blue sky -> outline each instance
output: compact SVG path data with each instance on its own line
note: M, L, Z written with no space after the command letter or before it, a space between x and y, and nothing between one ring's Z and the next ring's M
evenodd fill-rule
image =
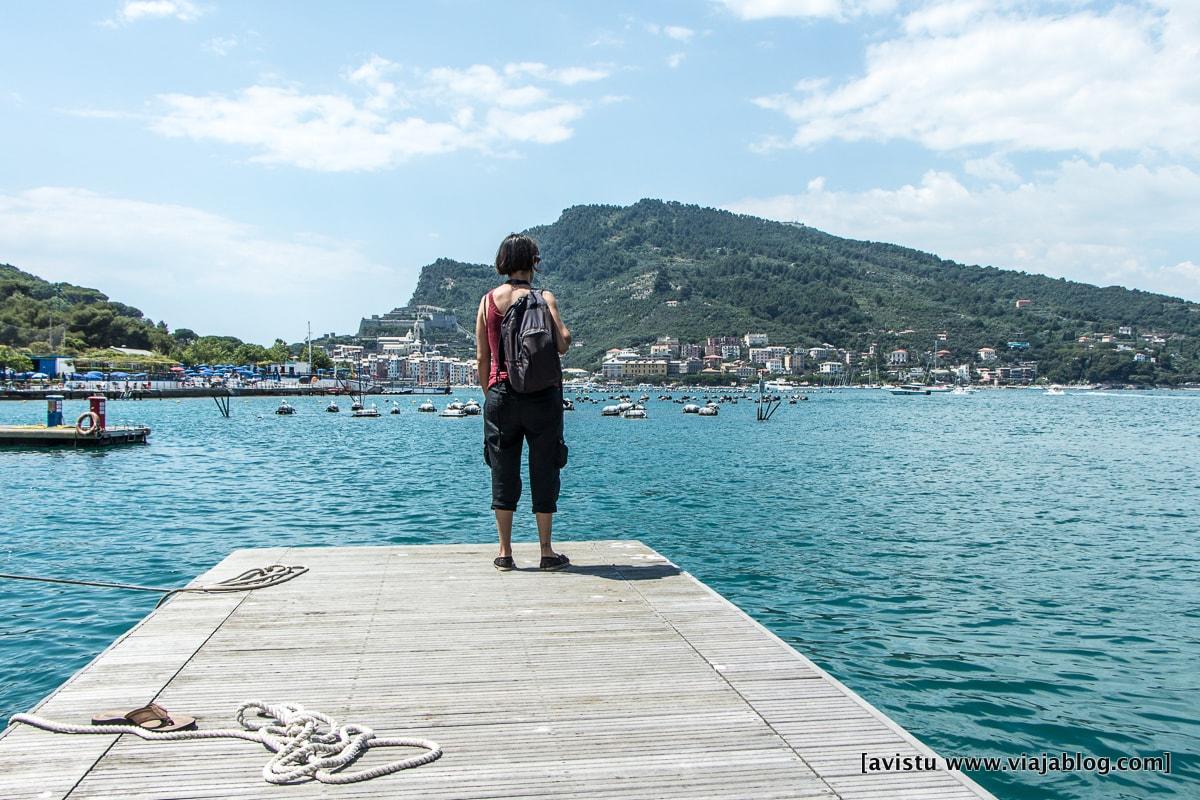
M109 0L105 2L6 4L0 27L0 259L47 278L94 286L174 326L262 341L302 338L307 320L316 332L354 330L359 317L405 303L421 266L440 256L487 262L504 233L552 221L569 205L663 198L803 222L839 235L901 243L953 259L1200 298L1200 2L1158 0L1115 3L954 0L705 0L653 3L356 2L343 4Z

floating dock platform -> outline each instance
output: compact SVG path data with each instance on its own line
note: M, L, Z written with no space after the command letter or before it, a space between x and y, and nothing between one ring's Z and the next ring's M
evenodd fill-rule
M14 426L5 425L0 427L0 446L19 446L32 447L55 446L86 447L102 447L125 444L138 444L146 442L151 432L150 428L143 426L122 426L110 427L93 434L79 434L75 427L69 425L50 427L43 425Z
M33 712L59 721L85 723L96 710L157 702L171 711L195 716L203 729L236 727L232 713L244 701L290 702L375 729L378 736L427 737L440 743L445 755L431 764L347 786L265 784L260 772L271 753L256 743L226 739L151 743L129 735L64 735L16 724L0 735L0 795L4 800L198 798L524 798L799 800L803 798L950 800L993 797L960 772L862 774L862 754L930 756L929 748L716 593L638 541L560 542L574 564L568 571L539 573L536 546L516 547L517 570L501 574L493 568L494 545L266 549L238 550L192 584L203 586L270 563L308 566L309 573L277 587L230 594L181 594L148 616L42 702ZM367 768L420 751L390 748L368 752L353 768Z

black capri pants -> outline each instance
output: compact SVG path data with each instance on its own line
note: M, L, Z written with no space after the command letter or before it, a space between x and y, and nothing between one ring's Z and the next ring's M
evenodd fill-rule
M484 460L491 467L492 483L492 509L515 511L522 492L520 469L522 442L528 441L529 478L531 486L533 512L538 513L556 513L560 487L559 471L566 464L567 449L563 439L563 409L561 387L554 386L538 392L525 394L515 392L506 381L500 381L487 391L484 409Z

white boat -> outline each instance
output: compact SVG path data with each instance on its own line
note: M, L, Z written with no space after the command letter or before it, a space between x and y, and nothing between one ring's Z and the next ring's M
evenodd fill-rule
M340 409L336 402L331 400L327 407L326 407L325 411L331 413L339 413Z
M389 413L393 415L397 415L401 413L401 410L398 404L397 405L393 400Z
M1045 390L1044 394L1050 396L1061 396L1066 394L1065 390L1058 386L1051 386Z
M287 400L283 400L275 411L275 414L280 415L292 415L296 413L296 409L289 404Z
M470 399L461 407L465 414L470 415L479 415L483 412L478 402L473 399Z
M686 414L694 414L698 413L701 409L700 405L690 403L683 405L682 412Z
M602 407L601 414L603 416L620 416L622 412L618 406L612 405Z
M420 412L429 413L435 413L437 410L436 406L430 401L425 401L419 405L417 410Z
M889 387L890 393L894 395L930 395L931 393L929 388L925 386L917 384L906 384L898 387Z
M448 406L438 415L442 417L453 418L465 418L467 415L461 407L454 408L452 403L451 406Z
M699 409L697 413L700 416L717 416L719 412L719 407L713 403Z
M962 385L956 387L950 392L952 395L963 396L967 396L975 394L976 390L968 386Z
M372 406L360 408L351 412L351 416L356 418L379 417L380 413L377 407L372 404Z
M641 407L636 406L624 412L623 416L627 419L647 419L647 412Z
M945 384L936 384L925 388L929 390L927 393L950 393L953 391L953 387Z

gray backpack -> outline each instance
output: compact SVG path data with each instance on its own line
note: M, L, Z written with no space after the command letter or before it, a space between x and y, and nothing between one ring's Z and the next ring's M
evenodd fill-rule
M501 353L511 387L518 393L533 393L561 383L562 371L556 340L556 331L550 311L540 290L531 289L524 297L512 304L503 316L500 333Z

